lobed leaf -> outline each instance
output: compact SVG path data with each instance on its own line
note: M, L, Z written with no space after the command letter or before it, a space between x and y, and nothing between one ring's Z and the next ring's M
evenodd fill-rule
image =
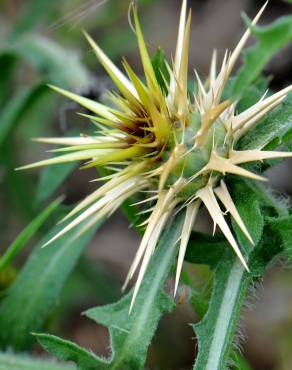
M106 369L107 362L98 357L93 353L81 347L74 343L57 337L52 335L44 334L33 334L45 350L53 354L57 357L65 361L72 361L77 363L79 369L84 370L101 370Z
M260 75L270 59L282 48L289 44L292 40L292 16L285 16L264 27L258 27L250 26L253 34L256 37L257 41L256 45L248 48L243 52L243 65L239 71L232 84L232 96L237 99L243 95L245 91Z
M129 293L116 303L91 309L85 312L86 316L109 328L111 348L111 356L103 367L98 367L101 363L102 359L96 359L96 368L101 369L122 370L135 370L144 369L144 364L146 359L147 349L153 336L159 320L163 313L171 311L174 306L174 302L164 291L165 282L168 276L178 249L177 241L180 235L183 221L183 215L179 214L176 218L165 231L149 266L142 284L131 314L129 314L129 310L132 293ZM67 348L62 341L59 346L55 340L53 344L46 347L47 341L44 347L57 357L73 359L71 353L72 347ZM84 352L80 353L80 348L74 353L74 360L82 368L81 364ZM40 341L42 345L42 339Z

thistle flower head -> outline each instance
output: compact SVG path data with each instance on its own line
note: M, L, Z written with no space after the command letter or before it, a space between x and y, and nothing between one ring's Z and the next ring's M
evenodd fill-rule
M38 138L40 142L62 145L59 156L23 167L28 168L72 161L85 161L82 168L102 166L110 169L109 174L102 179L106 182L86 198L64 218L72 220L57 234L47 244L63 235L82 223L81 233L102 218L109 216L128 198L147 189L151 195L140 203L150 203L149 216L143 224L145 232L125 282L125 287L140 265L139 272L132 299L133 304L148 265L162 231L176 208L186 208L185 218L181 234L175 285L176 291L188 241L200 206L205 205L215 223L221 230L247 270L248 266L224 217L228 211L252 244L252 239L237 210L224 181L224 175L231 174L264 181L264 178L241 167L243 163L272 158L288 157L290 153L265 151L261 148L239 151L235 150L237 141L263 117L283 101L292 86L268 97L264 96L254 105L240 114L236 114L236 103L222 98L224 89L242 49L251 33L248 28L232 53L226 53L218 71L216 51L213 55L208 79L203 83L196 71L197 93L192 97L188 92L188 62L191 13L187 14L187 1L183 0L175 56L172 66L167 64L167 74L159 71L163 81L163 88L152 63L143 37L135 6L133 12L134 23L145 79L140 79L127 62L123 60L124 73L115 66L87 33L85 35L96 55L120 93L108 92L109 105L105 105L56 87L52 88L91 111L93 115L85 115L97 127L94 135L68 138ZM253 24L257 23L265 7L255 17ZM223 211L219 205L218 199L224 207Z

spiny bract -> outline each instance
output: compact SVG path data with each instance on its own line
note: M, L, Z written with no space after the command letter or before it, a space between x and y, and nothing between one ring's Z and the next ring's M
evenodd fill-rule
M217 52L213 53L209 77L203 84L196 72L197 93L190 97L188 91L188 60L191 13L187 14L187 1L183 0L175 56L172 68L166 63L166 72L159 71L163 83L159 82L146 47L135 7L132 8L136 34L146 81L140 79L127 62L122 60L126 75L118 69L95 43L89 35L85 34L98 59L117 87L120 93L112 92L107 95L112 104L108 106L56 87L52 88L91 111L94 115L86 115L97 127L96 135L65 138L41 138L37 140L46 143L63 145L66 147L56 150L64 154L21 168L28 168L72 161L86 160L84 168L99 166L110 168L110 174L104 177L105 184L83 200L65 219L76 217L46 244L48 244L83 222L82 233L99 220L112 214L126 199L138 192L148 191L151 196L141 202L150 202L155 205L149 209L150 216L144 223L146 229L140 245L125 282L125 287L141 263L132 299L131 308L134 302L146 270L159 238L168 220L176 208L186 208L185 219L181 234L175 286L176 291L188 241L199 208L202 202L214 220L214 224L219 226L247 270L247 265L224 217L224 213L218 203L218 198L251 242L253 241L234 204L223 179L225 174L229 173L257 180L266 180L256 174L242 168L240 164L264 159L286 157L291 153L262 151L261 149L236 151L236 142L264 116L283 101L287 94L291 90L291 86L269 97L265 94L259 102L240 114L236 114L236 103L222 99L223 90L242 49L251 33L248 28L233 52L225 54L221 67L217 73ZM253 25L257 23L265 7L254 18Z

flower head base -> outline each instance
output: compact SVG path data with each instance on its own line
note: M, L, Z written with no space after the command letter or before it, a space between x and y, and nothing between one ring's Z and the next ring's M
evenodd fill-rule
M65 219L72 219L48 244L83 222L82 233L100 219L111 215L126 199L139 192L146 190L151 192L151 196L139 203L151 202L154 206L148 210L151 214L143 224L146 228L144 235L125 282L125 287L140 265L140 269L134 290L131 307L134 302L151 257L155 250L157 242L169 218L176 207L186 208L185 219L181 235L175 286L176 291L187 245L200 205L204 204L247 270L248 267L225 219L217 200L219 200L230 214L252 244L252 239L235 206L224 181L224 176L229 173L258 180L266 179L241 167L243 163L272 158L289 157L291 153L265 151L260 149L239 151L235 149L237 141L263 117L283 101L287 94L291 90L291 86L269 97L263 96L261 100L253 106L240 114L236 114L236 102L222 100L223 91L240 53L250 34L248 29L233 52L225 54L221 67L217 73L217 57L215 51L212 58L209 78L204 85L196 72L198 92L193 98L189 96L187 87L188 73L188 60L191 13L187 16L187 1L183 0L175 57L172 67L167 64L168 76L161 74L166 88L161 87L146 47L135 8L133 10L135 29L145 76L145 83L140 79L124 59L123 64L126 74L120 71L94 42L89 35L85 34L97 57L121 93L112 92L107 95L112 104L107 106L56 87L51 87L94 113L86 116L99 128L95 135L69 138L41 138L37 141L56 144L65 146L55 151L62 152L60 156L23 167L28 168L72 161L86 161L82 168L101 166L110 168L109 175L103 177L106 183L82 201ZM257 23L265 7L264 5L252 23Z

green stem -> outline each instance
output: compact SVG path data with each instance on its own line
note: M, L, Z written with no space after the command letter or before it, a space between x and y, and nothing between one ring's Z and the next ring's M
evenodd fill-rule
M199 352L194 366L194 370L224 370L228 361L236 328L244 298L251 279L235 256L228 249L224 257L215 270L214 287L208 311L203 320L193 326L198 338L199 348Z

